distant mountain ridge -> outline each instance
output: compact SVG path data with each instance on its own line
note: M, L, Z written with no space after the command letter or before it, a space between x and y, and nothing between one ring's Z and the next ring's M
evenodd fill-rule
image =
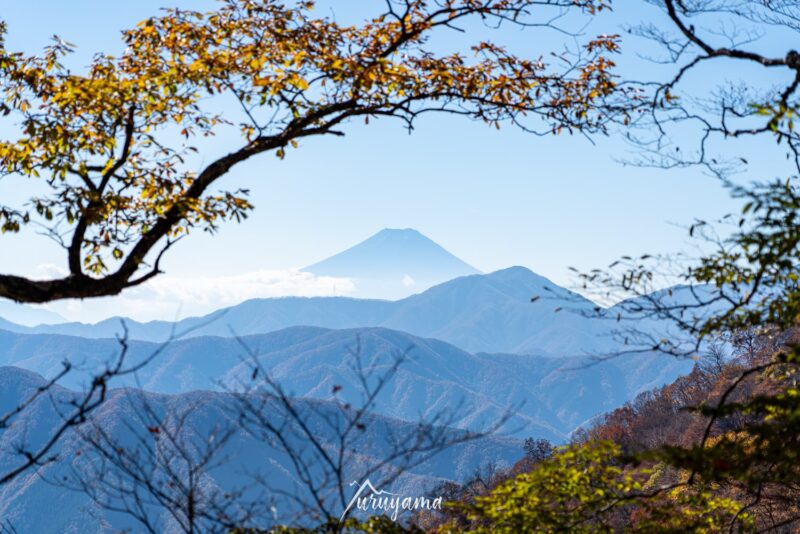
M410 228L402 229L386 229L382 230L364 241L331 257L301 269L315 275L351 279L357 288L354 296L392 299L401 298L419 292L437 284L465 275L476 274L480 272L416 230Z
M47 309L17 303L4 299L0 299L0 328L3 328L3 320L19 325L28 326L34 326L44 324L54 324L66 322L66 319L60 315Z
M597 306L589 300L559 286L523 267L513 267L484 275L470 275L446 282L419 294L397 301L358 299L339 297L290 297L252 300L202 317L185 319L176 323L161 321L142 323L126 320L130 338L153 341L163 341L177 334L185 337L245 335L267 333L294 326L313 326L327 328L383 327L406 332L420 337L441 339L469 352L502 352L524 354L549 354L555 356L569 356L606 351L616 346L609 337L612 322L586 317ZM34 327L0 326L19 333L54 333L92 338L113 337L122 334L121 318L114 318L92 325L72 323ZM531 302L532 296L541 296L536 302Z
M176 395L165 395L118 389L110 391L108 400L91 416L93 421L116 439L131 435L132 430L148 435L138 409L142 399L147 401L156 413L188 414L185 439L192 440L210 436L214 427L230 425L237 430L225 450L226 463L204 473L203 487L205 491L222 493L254 483L251 474L258 473L280 491L293 493L301 486L288 457L240 424L236 417L236 399L230 394L201 391ZM70 430L60 441L56 449L60 460L26 472L0 488L0 515L3 531L26 533L101 533L140 532L141 528L129 516L100 509L84 494L68 490L53 483L73 474L72 470L86 472L85 462L95 461L94 453ZM444 480L463 481L490 459L508 467L522 455L521 442L509 438L488 437L454 446L413 468L393 483L390 490L411 495L425 495L433 485ZM49 395L42 396L0 433L0 469L4 471L21 463L14 446L22 442L37 446L44 442L61 419L56 407L66 407L76 393L58 386ZM357 439L359 461L352 466L352 477L359 478L362 462L376 462L390 445L390 436L414 435L415 424L372 415L364 419L365 430ZM0 367L0 413L7 413L45 384L45 380L37 374L12 367ZM308 424L319 430L318 439L336 452L336 442L328 436L322 418L334 416L339 413L333 403L299 399L294 402L297 409L309 414ZM183 532L167 509L148 508L148 517L154 519L158 533L173 534ZM267 527L273 521L288 521L292 512L288 501L255 524ZM143 505L151 508L152 503L148 500ZM287 432L288 440L297 435ZM280 417L275 411L269 417ZM454 433L459 431L442 429Z
M408 359L380 397L377 413L400 420L414 421L419 415L449 407L464 406L454 425L463 428L479 428L500 420L510 408L516 412L504 430L520 437L537 436L561 443L578 427L604 411L611 410L634 398L640 392L662 385L691 370L691 363L655 355L624 356L601 363L584 358L559 358L505 354L471 354L446 343L383 328L333 330L314 327L295 327L271 333L239 338L200 337L168 343L156 359L123 385L140 386L146 390L171 394L199 390L220 389L221 385L234 390L249 382L250 370L242 343L258 356L260 362L292 395L330 400L334 384L342 387L341 396L355 403L359 389L352 371L351 351L359 347L364 361L384 369L396 355L408 351ZM58 372L65 358L84 369L97 368L120 351L116 340L79 338L56 335L24 335L0 332L0 365L15 365L49 377ZM151 342L129 342L128 362L140 361L161 347ZM81 387L86 374L74 373L62 382L69 387Z

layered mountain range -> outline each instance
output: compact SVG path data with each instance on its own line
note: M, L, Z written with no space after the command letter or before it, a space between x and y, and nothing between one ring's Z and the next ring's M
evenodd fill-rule
M655 355L622 356L605 361L595 361L590 358L478 353L472 354L447 343L382 328L333 330L314 327L293 327L268 334L245 336L240 338L198 337L166 344L138 341L128 342L128 362L133 365L159 351L159 355L135 376L118 385L139 386L151 392L182 393L198 390L238 390L248 387L252 355L294 396L330 399L334 386L341 389L340 398L357 403L360 390L352 368L357 356L376 369L386 369L398 355L406 359L378 400L375 412L397 419L412 421L420 414L426 415L450 406L463 408L455 420L455 426L478 430L490 426L512 408L515 414L503 430L518 437L535 436L562 443L572 431L598 414L617 407L640 392L668 382L691 368L686 362ZM84 369L96 369L117 356L121 346L113 339L90 339L59 335L20 335L0 331L0 364L17 366L46 376L53 376L66 358ZM70 387L81 388L86 375L75 373L63 380Z
M168 429L182 450L206 450L206 436L212 436L221 429L235 429L211 467L203 472L202 495L241 494L242 501L251 500L269 511L270 501L259 502L260 493L241 493L242 489L251 487L261 478L268 479L271 491L301 495L305 487L294 471L291 460L281 449L262 436L257 427L242 426L238 420L239 400L230 394L199 391L176 395L161 395L119 388L113 392L80 433L91 434L99 427L114 442L132 448L139 438L155 444L150 420L141 414L145 408L159 414L187 415L179 427ZM0 514L4 531L48 534L141 532L143 527L130 516L98 505L85 492L69 490L77 485L76 475L83 477L82 483L91 482L94 467L87 464L99 461L77 432L71 430L59 443L58 460L27 472L0 488ZM518 457L521 446L516 440L499 437L484 437L448 447L446 454L427 455L420 453L420 461L406 470L392 485L394 492L417 495L441 481L467 478L489 458L508 466ZM60 413L78 396L76 392L57 386L47 396L39 397L7 430L0 432L0 473L20 465L22 458L16 451L18 444L39 447L59 425ZM352 463L345 479L362 477L364 468L384 462L383 455L392 449L392 438L415 437L419 434L416 424L369 415L364 421L364 429L348 449L348 454L358 454L358 461ZM13 367L0 367L0 413L7 413L45 386L46 381L39 375ZM337 406L329 402L299 400L294 403L294 409L309 414L304 422L313 428L320 443L336 453L338 443L325 420L339 413ZM140 510L149 517L155 531L168 534L185 532L172 513L145 497ZM297 511L290 500L283 500L281 505L252 523L264 527L273 522L290 521ZM297 439L302 433L290 426L282 434L300 451L305 445ZM279 407L269 407L267 416L278 424L285 416ZM125 506L125 499L108 497L116 507ZM373 473L372 478L378 483L380 475Z
M143 323L117 317L94 324L68 322L34 325L0 309L0 313L0 386L0 414L9 411L62 369L62 361L70 361L76 370L65 377L47 405L43 397L0 432L0 467L12 466L20 439L43 441L58 423L57 399L68 399L86 386L87 379L123 350L118 338L125 337L128 364L157 356L135 376L116 381L112 397L95 416L92 423L124 435L124 421L141 421L136 406L122 400L136 392L164 410L193 410L190 427L194 435L231 416L230 403L255 387L253 367L256 363L292 397L319 408L314 413L333 413L338 405L358 405L363 387L354 371L360 363L380 377L400 357L404 361L375 400L364 444L364 458L379 459L382 436L394 435L437 413L449 413L447 433L486 429L505 419L497 437L457 448L407 474L396 484L419 490L444 479L460 480L485 462L511 463L521 455L520 439L529 436L564 442L580 426L634 398L638 393L667 383L690 370L693 363L643 351L604 359L593 357L621 351L615 333L614 309L599 315L597 304L521 266L482 274L414 230L384 230L360 245L307 268L311 273L352 279L363 291L373 283L405 297L395 300L334 297L253 299L207 315L174 322L158 321ZM58 461L0 488L0 517L9 518L20 532L60 532L115 531L131 528L128 519L98 510L80 494L59 500L59 511L49 520L36 513L60 492L41 477L57 478L66 466ZM213 485L231 483L242 466L258 466L292 484L289 463L243 431L233 442L245 452L215 475ZM57 452L71 466L81 441L71 432ZM640 326L652 337L662 336L666 325L652 318ZM169 518L163 517L165 532L172 528Z
M523 267L514 267L483 275L469 275L440 284L419 294L395 301L338 297L288 297L250 300L205 316L175 322L157 321L142 323L117 317L94 324L70 323L25 327L6 324L2 328L20 333L52 333L94 338L113 337L123 334L123 320L129 338L152 341L210 335L227 337L264 333L294 326L315 326L335 329L374 326L403 331L418 336L436 338L473 352L503 352L573 356L610 350L612 345L609 333L615 326L612 321L603 321L592 317L596 305L579 295L561 287ZM531 303L534 296L541 298Z

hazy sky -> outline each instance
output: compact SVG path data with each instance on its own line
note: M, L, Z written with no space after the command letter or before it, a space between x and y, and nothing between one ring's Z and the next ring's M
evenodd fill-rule
M620 255L676 250L685 246L685 230L676 225L691 223L693 217L714 217L734 207L717 183L696 169L665 171L626 167L616 160L630 156L631 148L618 137L596 139L594 145L582 137L534 137L506 127L499 130L449 116L421 120L412 136L398 122L378 121L348 125L345 138L310 139L281 162L268 153L234 169L224 185L250 187L256 209L243 224L228 224L214 237L198 234L181 243L164 262L168 276L157 291L94 303L58 304L54 309L88 321L110 313L129 313L141 318L175 315L180 300L184 316L213 305L203 287L225 294L225 302L284 292L315 293L314 281L285 271L323 259L386 227L414 227L467 262L484 271L522 264L560 284L570 284L569 265L584 268L606 265ZM73 0L0 0L0 16L9 23L8 48L34 52L46 45L54 33L79 46L79 59L85 62L94 51L120 52L119 31L154 13L160 5L212 5L208 2ZM59 249L29 235L0 238L0 267L4 272L43 273L64 264ZM627 0L624 11L598 18L584 31L588 34L622 32L621 25L657 17L658 11L642 2ZM558 46L559 36L509 30L494 34L496 39L536 56ZM623 68L641 70L640 42L626 37ZM0 181L0 196L17 199L28 191L22 181ZM350 16L356 1L332 1L338 17ZM767 179L780 171L766 166L759 170ZM730 75L722 66L714 75L721 80ZM173 291L176 279L183 283L181 294ZM235 140L221 139L220 147ZM0 126L0 135L11 131ZM156 292L158 302L148 300Z

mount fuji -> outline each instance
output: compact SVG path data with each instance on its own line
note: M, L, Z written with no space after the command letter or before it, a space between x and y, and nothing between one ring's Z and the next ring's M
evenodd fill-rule
M408 229L384 229L362 242L338 254L302 269L317 276L328 276L352 279L357 291L350 296L390 299L399 299L425 290L433 286L461 276L479 274L478 270L455 256L439 245L416 230Z

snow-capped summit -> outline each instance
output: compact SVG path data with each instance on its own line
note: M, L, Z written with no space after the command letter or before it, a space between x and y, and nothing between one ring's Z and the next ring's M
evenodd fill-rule
M433 241L414 229L384 229L362 242L338 254L302 269L316 275L351 279L356 285L356 296L365 297L396 299L420 292L432 286L461 276L480 273L476 269L455 256Z

